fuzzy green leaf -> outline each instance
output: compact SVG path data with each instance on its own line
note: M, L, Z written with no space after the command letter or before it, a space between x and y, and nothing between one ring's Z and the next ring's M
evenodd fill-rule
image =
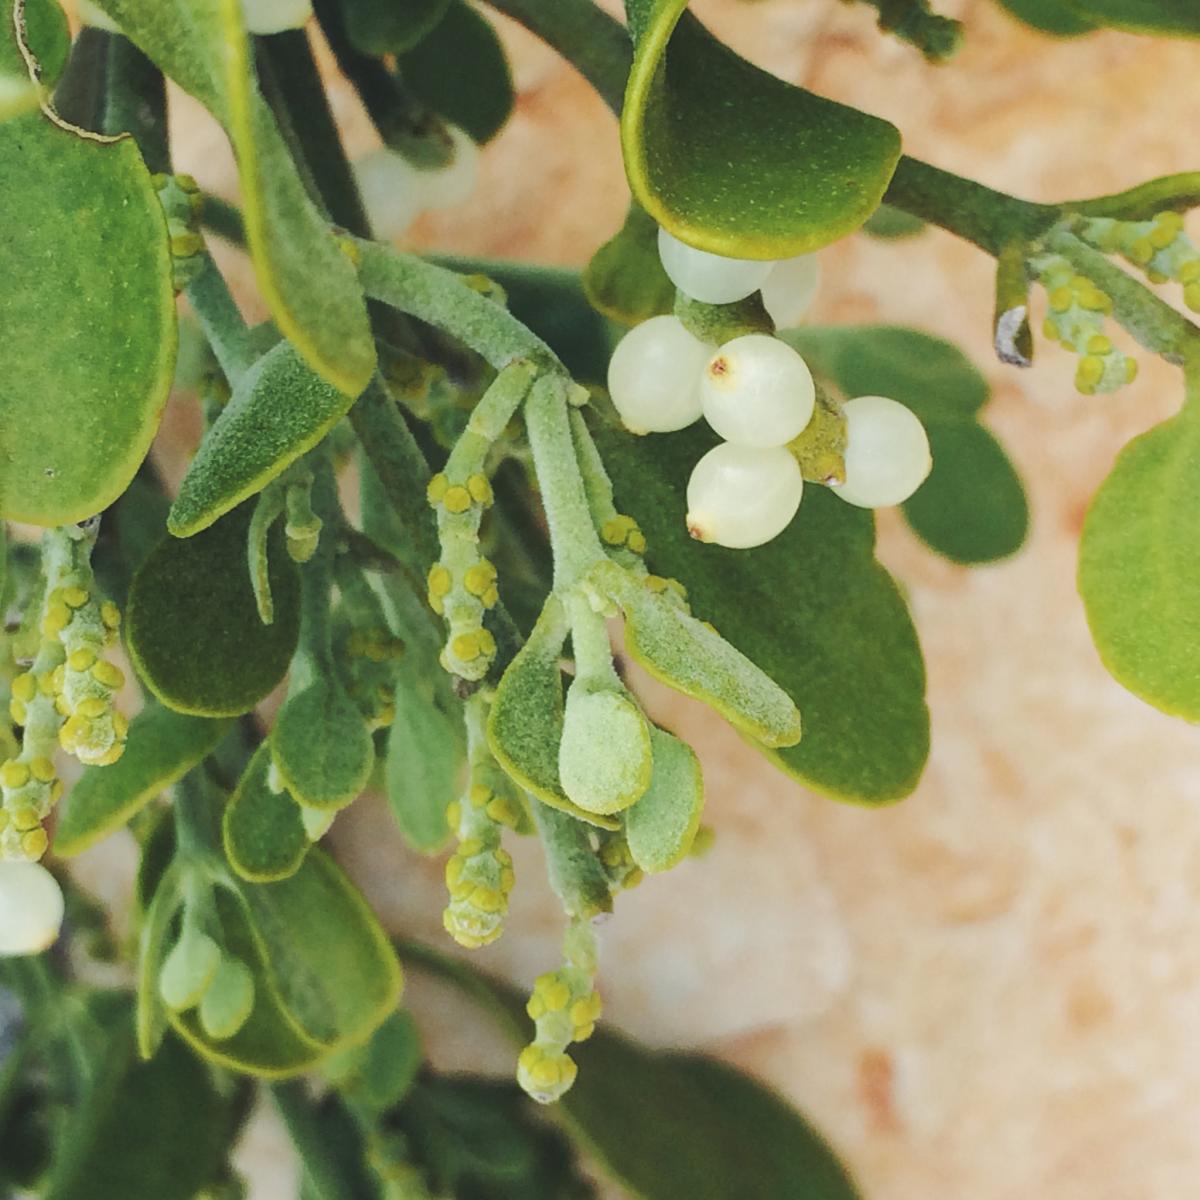
M405 85L432 109L463 130L477 143L486 143L496 136L512 112L515 96L508 58L492 24L477 9L461 0L452 0L439 22L409 50L398 57L398 66Z
M690 850L700 823L704 800L703 779L699 761L689 745L667 732L652 725L653 773L649 789L637 803L625 813L624 828L630 852L636 864L648 873L668 870L684 858Z
M118 761L106 767L87 767L59 811L54 840L54 852L61 857L72 857L128 822L142 808L204 758L216 747L228 728L228 722L186 715L151 703L131 723L126 749Z
M276 793L267 785L271 760L269 744L263 743L252 757L226 807L222 824L223 845L229 862L239 876L251 882L272 882L293 875L304 859L310 845L298 805L286 790Z
M254 495L321 440L349 409L354 399L324 381L307 366L290 343L282 341L267 353L239 380L229 402L205 436L183 480L168 518L168 527L175 536L187 537L205 528L249 496Z
M623 608L626 626L626 646L632 657L655 677L681 692L710 704L743 733L769 747L792 746L801 739L801 715L791 697L767 673L706 624L681 609L666 596L608 563L594 574L594 582Z
M657 223L635 202L631 202L622 229L596 251L583 273L582 282L588 299L594 308L609 319L628 325L634 325L653 316L674 312L675 289L662 266L657 247Z
M1094 497L1086 519L1080 546L1078 582L1091 632L1103 663L1120 684L1160 710L1193 722L1200 721L1200 560L1195 551L1195 529L1200 507L1200 422L1191 408L1131 441Z
M415 45L432 31L444 16L452 0L343 0L344 18L348 37L354 46L363 53L379 57L390 54L399 54Z
M603 828L616 829L620 824L612 817L583 811L565 795L559 773L558 757L564 717L562 675L559 660L568 630L560 602L550 599L525 645L505 670L497 689L488 720L488 738L493 754L505 771L518 785L548 805Z
M808 489L796 520L772 543L746 552L692 542L685 528L685 485L693 466L713 442L699 426L679 434L636 438L613 429L598 431L598 442L613 479L619 509L636 517L648 540L647 561L657 573L678 578L686 587L694 614L708 622L785 690L804 713L804 737L797 745L771 752L780 767L809 787L836 798L874 804L902 798L914 789L929 751L929 716L924 700L925 674L915 630L895 583L875 559L871 514L845 504L817 485Z
M322 809L338 809L352 802L365 788L375 761L373 743L360 710L337 682L319 678L302 691L290 697L279 711L270 737L271 755L282 779L295 798L307 806Z
M284 549L282 529L272 530L270 583L276 611L272 625L261 624L246 563L246 541L252 505L244 505L187 541L167 536L139 568L130 587L126 625L127 645L140 677L164 704L178 711L203 716L233 716L249 711L282 680L297 643L299 628L299 573Z
M0 321L5 347L5 368L0 381L0 517L49 526L82 520L102 510L126 488L148 450L172 381L177 339L170 251L165 220L148 171L133 141L89 136L35 108L0 123L0 225L6 232L0 243ZM62 51L44 5L30 8L31 35L52 60ZM4 59L0 82L14 78L14 12L12 3L0 34Z
M219 120L231 139L239 167L246 235L260 288L277 326L315 372L350 397L359 395L375 367L375 350L361 288L353 265L309 195L260 91L253 71L251 46L244 29L240 0L96 0L140 49Z
M395 694L395 714L388 738L385 780L388 803L404 839L420 853L435 853L445 846L451 834L446 821L446 807L460 793L465 762L465 744L461 719L456 721L439 707L432 697L427 697L409 671L398 676Z
M1067 0L1067 5L1085 21L1134 32L1153 34L1200 36L1200 8L1191 0Z
M899 132L889 123L795 87L750 64L716 39L686 9L686 0L627 0L626 8L635 51L621 118L621 136L627 173L635 198L659 224L686 242L715 253L744 258L783 258L810 252L856 230L879 204L901 153Z
M886 395L906 405L923 421L929 437L934 466L928 479L902 509L912 528L932 549L959 564L979 564L1003 558L1021 548L1028 531L1028 506L1021 480L997 439L979 423L977 414L989 398L988 384L972 363L951 343L916 330L886 326L799 329L785 333L784 338L804 355L813 371L831 380L847 398L869 394Z

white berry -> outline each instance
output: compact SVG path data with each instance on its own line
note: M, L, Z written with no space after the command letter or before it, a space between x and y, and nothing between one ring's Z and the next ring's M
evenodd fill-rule
M815 401L815 384L805 361L792 347L766 334L749 334L723 344L705 366L700 388L704 418L723 439L739 445L763 448L785 445L803 431L812 417Z
M727 304L743 299L761 288L770 273L774 262L728 258L691 247L660 228L658 235L659 255L665 272L679 290L695 300L711 304Z
M777 327L786 328L797 325L808 311L816 295L820 280L820 265L815 255L803 255L779 262L774 268L761 288L762 300L767 312Z
M64 898L59 884L46 868L37 863L24 861L0 861L0 956L19 956L35 954L47 949L58 937L64 914Z
M247 31L255 35L268 35L302 27L312 15L311 0L242 0L244 15Z
M467 133L458 127L450 126L449 131L452 143L453 156L450 162L438 168L420 171L419 176L425 206L432 208L448 208L462 203L468 199L474 190L478 179L479 148Z
M608 369L608 390L626 428L635 433L676 431L693 423L701 417L700 380L711 349L691 334L675 316L664 315L650 318L625 334L614 351Z
M862 396L848 401L842 408L847 424L847 443L845 455L845 483L833 489L840 498L858 507L877 508L900 504L912 495L928 476L932 463L927 434L920 420L902 404L881 396Z
M372 229L379 238L389 241L401 235L418 216L425 202L422 174L401 155L385 146L354 162L352 170Z
M785 448L756 449L724 443L707 453L695 466L687 486L687 528L694 538L732 548L747 548L763 544L781 533L795 515L802 497L803 481L799 465Z

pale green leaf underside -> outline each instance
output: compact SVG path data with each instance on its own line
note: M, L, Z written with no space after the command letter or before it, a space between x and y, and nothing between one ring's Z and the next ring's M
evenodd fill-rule
M298 806L286 790L276 793L269 788L270 749L268 743L262 743L247 765L225 809L222 824L223 843L227 859L239 876L251 882L271 882L288 877L298 869L308 851L310 845Z
M653 772L649 789L637 803L624 814L624 828L630 852L636 864L648 873L668 870L684 858L690 850L699 826L704 802L703 780L699 760L687 744L662 729L651 727L653 751Z

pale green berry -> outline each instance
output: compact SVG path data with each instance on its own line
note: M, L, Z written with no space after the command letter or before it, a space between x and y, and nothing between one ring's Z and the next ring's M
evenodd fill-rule
M650 318L626 333L615 349L609 364L608 385L611 398L626 427L633 433L672 432L692 424L701 416L700 381L710 350L689 332L676 317L664 315Z
M235 1035L243 1026L253 1010L255 991L253 977L244 963L237 958L224 957L199 1003L199 1017L201 1025L207 1035L215 1040L225 1040Z
M220 947L210 937L192 926L185 925L179 940L163 962L159 976L159 995L165 1005L174 1011L184 1011L198 1004L215 976L221 963Z
M816 255L801 255L778 263L771 272L761 289L763 304L776 327L786 328L797 325L806 314L816 296L820 281L820 266Z
M0 957L31 955L44 951L57 939L64 915L64 900L60 886L51 873L38 863L26 861L2 861L0 865Z
M372 230L380 239L391 240L401 235L419 215L425 201L422 173L399 154L385 146L354 162L352 169Z
M244 15L247 31L255 35L268 35L302 27L312 15L311 0L242 0Z
M440 168L419 172L419 178L422 198L426 207L433 209L448 208L465 202L474 191L478 180L479 149L471 137L459 127L450 126L449 131L453 146L453 156L449 162Z
M561 782L568 798L582 809L597 814L611 814L630 807L648 790L653 765L649 726L635 701L621 689L595 684L584 678L576 678L568 690L558 757Z
M728 258L697 249L675 238L664 229L659 229L658 247L661 263L670 280L681 292L697 301L710 304L727 304L743 299L760 289L773 267L774 262Z
M799 466L790 452L781 447L758 449L724 443L713 449L696 464L687 487L687 526L692 538L732 548L748 548L763 544L781 533L797 512L803 494L803 480Z
M780 340L764 334L748 334L726 342L708 362L701 377L700 392L704 418L725 441L748 447L764 448L784 446L802 432L811 419L815 403L815 387L809 368L798 352Z
M926 479L933 465L926 431L918 418L902 404L881 396L862 396L849 401L842 407L846 421L845 482L833 489L840 498L858 507L875 508L897 505L908 499Z

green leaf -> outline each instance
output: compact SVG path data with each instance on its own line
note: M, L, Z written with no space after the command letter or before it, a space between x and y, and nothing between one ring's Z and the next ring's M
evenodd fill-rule
M1098 27L1097 23L1084 16L1070 0L996 0L1001 6L1027 24L1046 33L1063 37L1076 36L1094 31Z
M582 281L588 300L597 311L610 319L628 325L634 325L653 316L674 312L675 289L662 266L657 247L658 224L635 202L631 202L622 229L596 251L583 273Z
M176 346L176 324L170 250L165 220L147 169L132 139L108 140L80 131L35 108L0 124L0 225L6 232L0 243L0 321L6 353L0 392L0 518L49 526L79 521L101 511L125 489L148 451L172 382ZM28 9L35 46L56 60L60 55L59 26L44 3ZM0 81L12 77L15 11L12 2L0 38Z
M492 24L465 0L452 0L439 22L418 43L397 58L402 81L417 96L443 117L464 130L476 143L487 143L501 130L512 112L515 96L508 58Z
M175 1038L167 1039L149 1062L137 1062L127 1026L114 1036L103 1067L56 1137L57 1153L51 1179L39 1193L46 1200L193 1200L199 1191L226 1174L231 1151L247 1109L248 1094L244 1087L219 1086L212 1073Z
M86 768L61 808L54 839L54 852L61 857L72 857L128 822L140 810L214 750L228 728L228 722L186 715L152 704L143 709L131 723L125 752L111 766Z
M271 882L293 875L304 859L310 845L297 802L285 791L275 792L267 785L271 760L269 744L262 743L248 764L225 810L222 827L224 849L230 864L241 878L251 882Z
M461 790L465 761L465 742L461 720L452 719L421 687L410 671L403 671L397 679L395 693L395 714L388 737L385 780L388 805L405 840L420 853L435 854L447 844L450 836L445 809Z
M248 497L254 495L321 440L350 409L354 399L326 382L309 368L289 342L280 342L253 365L235 385L232 397L206 435L183 480L168 518L168 527L175 536L187 537L205 528Z
M228 133L238 160L246 235L260 288L278 328L318 375L349 396L357 396L367 384L375 365L375 350L364 301L354 266L309 195L256 83L239 0L96 0L130 38L171 78L208 108Z
M399 965L384 932L359 893L327 856L314 848L294 875L282 881L238 888L218 887L215 892L224 948L249 966L255 982L255 1005L245 1025L231 1038L215 1042L202 1030L196 1011L168 1014L172 1024L200 1054L234 1069L268 1077L282 1077L308 1070L333 1053L365 1041L398 1003L402 982Z
M71 39L67 18L57 0L19 0L15 5L10 1L9 7L22 14L24 25L24 41L39 69L39 81L46 89L52 89L62 73L70 53ZM6 36L0 40L0 77L7 75L16 79L26 79L28 74L25 62L17 50L15 38L10 37L6 29Z
M324 1073L359 1111L364 1110L378 1117L399 1105L415 1082L422 1063L423 1051L419 1032L414 1020L406 1011L392 1012L367 1042L329 1060L324 1066Z
M888 325L790 330L783 337L804 355L813 371L833 381L847 398L869 394L886 395L906 405L922 420L929 436L934 466L928 479L902 509L913 530L934 550L958 564L979 564L1003 558L1021 548L1028 531L1028 508L1023 485L997 439L978 422L977 414L989 398L988 384L972 363L951 343L916 330Z
M926 223L920 218L885 203L880 205L862 227L861 232L874 238L885 241L896 241L911 238L925 231Z
M595 583L624 610L627 649L633 658L656 678L687 695L701 700L715 709L743 733L768 747L792 746L801 739L801 715L794 701L778 683L714 629L685 611L662 591L657 591L610 563L594 574Z
M343 0L344 18L348 37L353 45L364 54L380 57L390 54L399 54L415 45L435 28L445 14L452 0Z
M139 930L137 967L135 1031L139 1053L143 1059L149 1059L157 1052L168 1029L167 1013L159 992L159 972L171 947L171 934L183 900L182 873L173 860L164 870L150 898ZM148 893L147 866L157 866L156 862L148 863L148 852L139 866L138 897L144 902ZM147 849L161 850L166 840L158 831L172 828L164 821L158 828Z
M653 570L683 582L695 616L713 623L724 637L779 684L804 713L804 735L799 744L771 754L781 768L814 790L836 798L874 804L902 798L914 789L928 755L929 719L924 700L925 674L915 630L896 585L875 559L872 515L843 503L819 486L808 487L799 514L785 532L765 546L747 552L696 543L687 536L685 486L693 466L713 442L698 425L685 433L636 438L613 429L597 430L599 446L613 479L618 507L636 518L648 539L647 559Z
M1068 7L1075 12L1085 21L1139 33L1200 36L1200 8L1191 0L1067 0Z
M702 772L699 761L690 746L666 731L652 726L653 772L649 789L637 803L624 814L625 832L631 855L639 867L648 872L667 871L684 858L690 850L700 823L704 800Z
M858 229L879 204L900 156L900 133L889 123L792 86L745 61L709 33L686 9L686 0L627 0L626 8L635 51L621 118L621 136L627 174L636 200L661 225L686 242L711 252L740 258L775 259L811 252Z
M352 802L367 785L374 763L374 745L360 710L337 682L320 677L303 690L289 697L278 713L270 738L271 756L287 788L299 802L311 808L338 809Z
M272 531L270 583L276 611L271 626L260 623L246 562L246 542L252 505L243 505L198 535L183 541L167 536L143 563L130 586L125 633L130 655L140 677L163 704L180 712L203 716L233 716L249 711L282 680L297 644L299 628L299 577L294 562L287 556L280 527Z
M1091 632L1104 665L1119 683L1161 711L1195 722L1200 720L1200 561L1195 552L1195 526L1200 507L1200 421L1190 408L1130 442L1093 499L1084 526L1080 547L1078 582Z
M494 756L513 781L547 805L605 829L619 829L619 821L612 817L583 811L566 796L559 774L558 757L564 717L562 674L559 662L568 627L560 601L550 598L527 641L505 671L496 690L488 721L488 741Z

